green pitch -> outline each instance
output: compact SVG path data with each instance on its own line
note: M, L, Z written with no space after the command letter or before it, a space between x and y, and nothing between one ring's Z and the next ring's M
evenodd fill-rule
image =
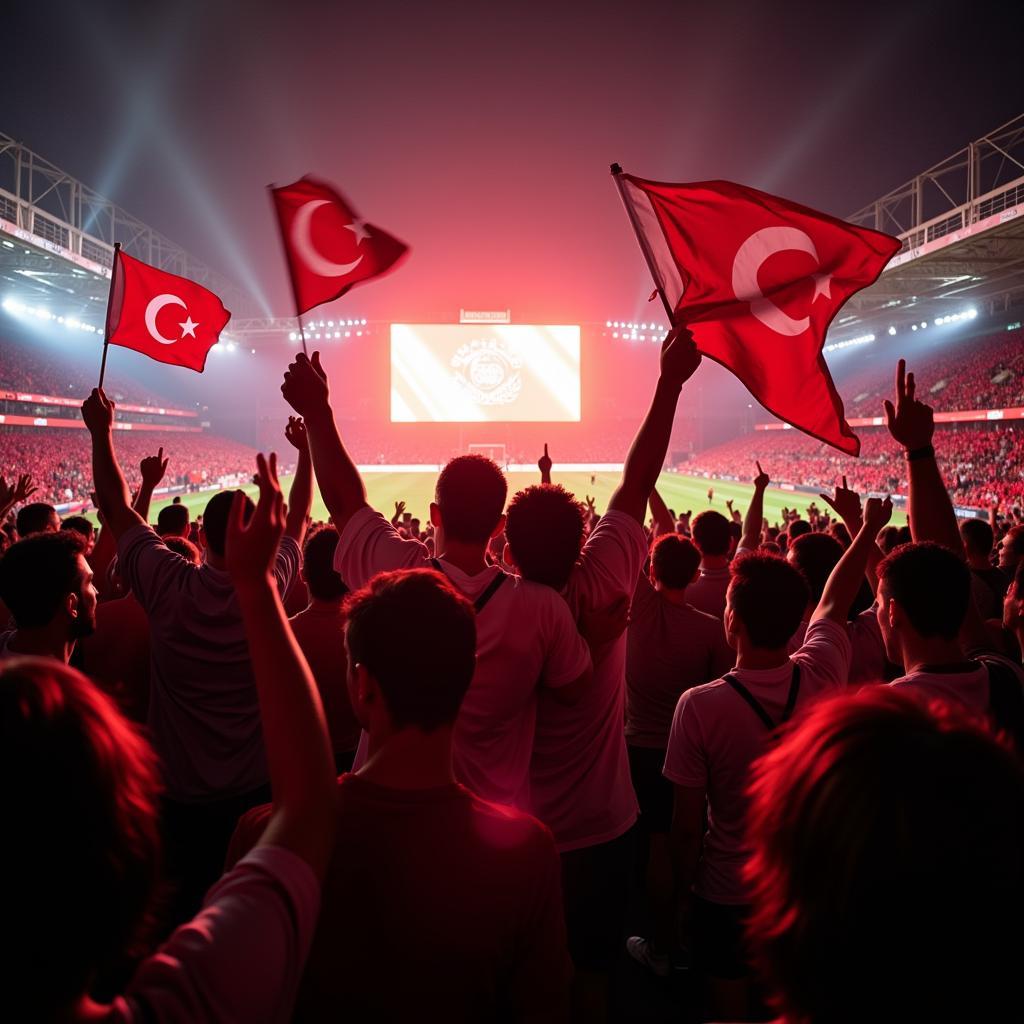
M745 512L752 490L749 484L713 481L664 472L659 481L659 491L668 506L679 513L713 508L727 515L726 500L732 500L739 511ZM409 512L426 524L436 479L433 473L396 473L366 473L365 480L371 505L391 518L396 501L404 501ZM586 494L596 498L597 512L603 512L620 478L617 472L596 473L591 485L591 474L584 472L558 474L557 465L553 471L553 480L573 492L582 500ZM771 523L779 521L782 507L797 508L803 513L813 496L770 488L765 497L765 514ZM508 473L510 496L523 487L539 482L539 473ZM202 511L211 493L184 495L182 499L194 516ZM313 519L326 521L328 514L319 493L314 494ZM167 501L154 501L150 517L155 521L157 512ZM283 478L282 484L287 497L291 478ZM707 495L710 486L714 489L714 500L709 503ZM251 486L245 489L253 494L256 488Z

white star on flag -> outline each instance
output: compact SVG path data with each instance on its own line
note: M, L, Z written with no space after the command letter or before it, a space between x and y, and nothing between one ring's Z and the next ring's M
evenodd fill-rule
M345 225L346 229L352 231L355 237L357 245L363 240L369 238L369 232L366 227L365 221L359 220L355 220L349 224Z
M181 336L182 340L187 334L195 339L195 330L199 325L199 323L192 321L190 314L186 317L186 321L179 324L182 332Z

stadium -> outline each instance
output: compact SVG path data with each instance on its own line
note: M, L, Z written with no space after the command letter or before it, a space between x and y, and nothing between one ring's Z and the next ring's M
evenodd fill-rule
M771 465L774 485L766 501L769 518L787 507L800 507L845 474L854 488L902 501L906 488L880 415L897 356L905 356L930 397L942 435L942 467L960 516L986 516L989 506L1018 507L1024 498L1024 470L1016 423L1024 417L1024 238L1019 220L1024 202L1024 119L1024 114L969 144L849 217L852 222L897 235L902 246L877 283L849 301L827 336L825 352L851 424L863 440L861 458L850 458L793 430L757 408L736 387L680 410L661 487L668 504L679 511L706 507L709 481L714 483L717 505L747 497L754 459ZM200 510L206 492L246 480L256 448L279 446L267 410L281 404L274 384L300 343L296 318L254 316L257 300L161 235L9 136L0 136L0 275L2 323L0 470L9 478L19 466L34 465L43 496L63 513L90 512L87 437L76 411L98 374L113 244L120 241L127 253L217 290L234 313L200 383L183 373L158 374L133 352L117 351L107 386L119 407L119 446L133 487L138 460L162 447L171 455L171 477L158 493L154 507L179 496ZM582 322L565 311L575 347L568 377L554 389L568 404L522 394L513 404L478 406L461 422L450 422L467 411L401 398L403 365L413 378L424 373L423 351L448 354L475 337L496 337L509 326L536 342L545 329L516 324L514 310L451 310L447 324L417 326L349 316L352 299L305 318L308 348L322 350L344 410L338 427L368 479L372 503L388 509L398 500L425 518L437 470L454 454L481 451L507 468L513 491L534 481L538 455L548 443L561 480L575 492L607 502L646 398L668 318L661 314L639 322L611 314L604 321Z

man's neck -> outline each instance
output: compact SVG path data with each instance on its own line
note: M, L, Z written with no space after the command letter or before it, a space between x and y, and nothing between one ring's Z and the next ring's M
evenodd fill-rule
M737 649L737 658L736 665L737 669L756 670L768 670L781 667L790 661L787 648L767 649L750 646L741 642Z
M455 781L452 766L452 726L443 726L427 734L418 728L406 728L384 737L376 736L371 728L367 761L357 773L363 779L388 788L415 790L435 788L451 784Z
M226 571L226 561L225 556L216 554L208 547L205 554L205 564L211 568L221 571Z
M65 634L49 627L38 629L17 629L8 643L7 649L11 653L54 658L68 664L76 642L68 638Z
M437 557L443 559L456 567L469 576L474 576L484 571L488 566L485 555L486 551L486 544L470 544L445 538L444 549L438 552Z
M720 555L706 555L702 557L700 567L703 571L727 568L729 564L729 560L728 556Z
M967 559L968 565L970 569L978 571L984 571L991 568L991 564L986 556L968 554Z
M915 636L902 638L902 647L904 671L907 675L932 668L955 667L967 661L959 639L947 640L940 638L924 638Z
M670 588L662 585L658 589L659 594L666 602L676 606L683 606L687 604L686 597L686 588Z

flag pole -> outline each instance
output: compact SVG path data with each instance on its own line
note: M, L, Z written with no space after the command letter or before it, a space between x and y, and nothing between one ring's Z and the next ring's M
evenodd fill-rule
M274 198L275 186L272 184L267 186L270 195L281 243L286 255L286 262L288 266L288 276L293 298L293 303L296 310L296 316L303 353L308 357L308 353L301 315L298 311L298 297L290 260L287 255L288 249L280 216Z
M675 314L665 292L661 278L658 272L653 253L641 228L633 206L626 193L623 178L623 171L619 163L612 163L611 170L623 204L656 287L657 292L662 301L671 325L675 327Z
M111 305L114 292L121 242L115 242L111 273L111 277L105 321L104 332L104 340L98 386L100 390L103 386L109 345Z

